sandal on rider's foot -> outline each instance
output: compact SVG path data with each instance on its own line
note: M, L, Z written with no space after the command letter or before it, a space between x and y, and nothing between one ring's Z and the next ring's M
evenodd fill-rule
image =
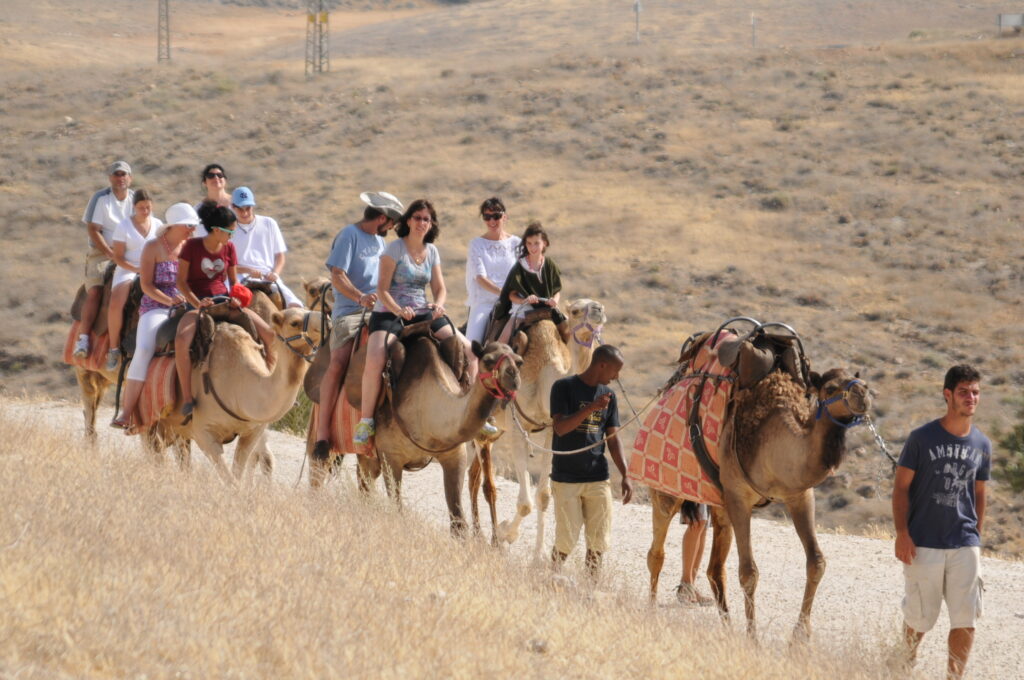
M131 424L129 418L122 416L118 416L113 419L110 423L110 427L117 429L126 430L129 428Z
M182 425L186 425L190 423L192 416L194 408L194 402L188 401L183 404L181 409L181 413L183 417Z

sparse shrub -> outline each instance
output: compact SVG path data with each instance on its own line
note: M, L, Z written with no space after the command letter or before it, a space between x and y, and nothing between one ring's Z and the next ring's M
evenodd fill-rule
M760 200L760 207L765 210L779 212L787 210L792 207L792 200L790 196L783 193L775 193Z
M271 426L272 429L286 432L300 436L305 436L306 431L312 409L312 403L306 395L305 392L300 390L298 397L294 406L278 421Z
M994 476L998 479L1005 482L1017 493L1024 492L1024 405L1018 412L1018 417L1022 419L1012 430L999 438L999 448L1005 455L994 461Z

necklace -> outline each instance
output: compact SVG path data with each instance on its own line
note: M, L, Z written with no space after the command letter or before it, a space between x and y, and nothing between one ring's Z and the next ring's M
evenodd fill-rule
M166 238L166 233L161 236L162 243L167 253L168 258L173 258L176 248L172 248L168 242Z

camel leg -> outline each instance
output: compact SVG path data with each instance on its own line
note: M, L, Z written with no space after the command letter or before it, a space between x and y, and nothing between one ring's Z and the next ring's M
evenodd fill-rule
M379 454L381 470L384 476L386 491L389 497L393 499L400 510L402 506L401 499L401 482L403 471L402 466L393 466L385 456Z
M725 496L725 502L727 511L735 533L739 564L739 579L744 592L744 600L747 623L747 631L752 637L756 636L755 613L755 603L754 599L758 578L758 571L753 558L751 536L751 508L743 498L730 494L727 489Z
M681 505L681 501L672 497L652 489L650 501L652 512L652 543L647 555L647 562L650 578L650 601L652 605L656 603L657 589L660 575L665 557L665 552L664 548L667 535L671 522Z
M520 522L532 512L531 495L531 481L528 469L529 453L529 444L521 441L514 458L515 475L519 486L519 494L517 504L517 511L515 517L509 521L504 521L499 524L498 531L499 540L509 543L514 543L518 537Z
M196 443L213 465L225 483L231 485L235 485L235 479L231 471L225 463L223 453L223 446L220 440L212 436L203 430L193 427L192 436Z
M794 632L794 640L809 638L811 630L810 615L817 588L825 572L826 562L817 540L815 530L815 509L813 489L808 489L798 497L787 501L786 504L793 521L794 527L804 547L806 559L806 579L803 599L799 619Z
M97 412L101 401L107 387L107 381L99 374L76 367L75 374L81 391L86 438L92 443L96 443L96 431L95 427Z
M362 455L357 455L357 478L360 491L364 493L369 493L377 479L381 476L382 468L379 458Z
M449 509L450 521L450 530L454 536L465 536L466 524L462 507L462 495L467 466L465 449L461 447L461 450L449 455L441 462L443 474L446 503Z
M538 481L536 492L536 508L537 524L534 554L534 563L542 561L545 539L545 515L552 496L550 475L544 471ZM551 471L552 453L542 453L540 470ZM552 447L549 436L548 441L548 448Z
M174 434L173 439L173 444L175 449L175 453L179 468L183 472L189 471L191 467L191 440Z
M497 486L494 471L493 459L491 447L489 444L485 449L481 451L483 474L483 481L484 495L489 507L492 531L491 544L496 547L498 546L497 525Z
M244 478L246 482L252 482L256 465L260 464L265 473L269 477L273 469L273 458L267 443L265 430L261 429L255 432L248 433L240 436L237 443L232 467L232 471L236 479L240 481ZM265 462L269 459L269 464Z
M482 481L483 467L481 463L481 458L490 445L486 444L479 447L474 443L470 443L473 453L469 471L469 489L472 517L473 535L479 535L481 531L479 517L479 509L478 496Z
M726 580L725 565L731 546L733 535L733 529L726 512L723 508L711 506L710 511L713 530L713 537L707 572L708 579L720 611L724 617L728 618L728 609L726 597Z
M256 451L257 455L256 462L258 463L263 474L267 480L272 479L272 475L275 467L275 459L273 454L269 447L266 428L264 428L260 437Z

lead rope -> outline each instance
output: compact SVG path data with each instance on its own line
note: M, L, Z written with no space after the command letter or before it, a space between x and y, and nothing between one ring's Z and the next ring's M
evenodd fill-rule
M870 430L879 449L891 463L892 467L891 473L894 473L897 466L897 459L893 456L884 439L879 432L870 416L865 416L865 422ZM881 496L881 490L883 481L883 474L884 466L878 466L876 470L875 478L878 495Z
M540 446L531 440L528 433L519 420L517 413L515 409L511 409L512 418L515 425L523 439L533 448L544 453L573 454L588 451L601 445L608 441L609 437L605 437L593 444L578 449L567 451L558 451ZM637 420L661 397L661 392L655 394L641 410L619 427L620 430L624 428Z

